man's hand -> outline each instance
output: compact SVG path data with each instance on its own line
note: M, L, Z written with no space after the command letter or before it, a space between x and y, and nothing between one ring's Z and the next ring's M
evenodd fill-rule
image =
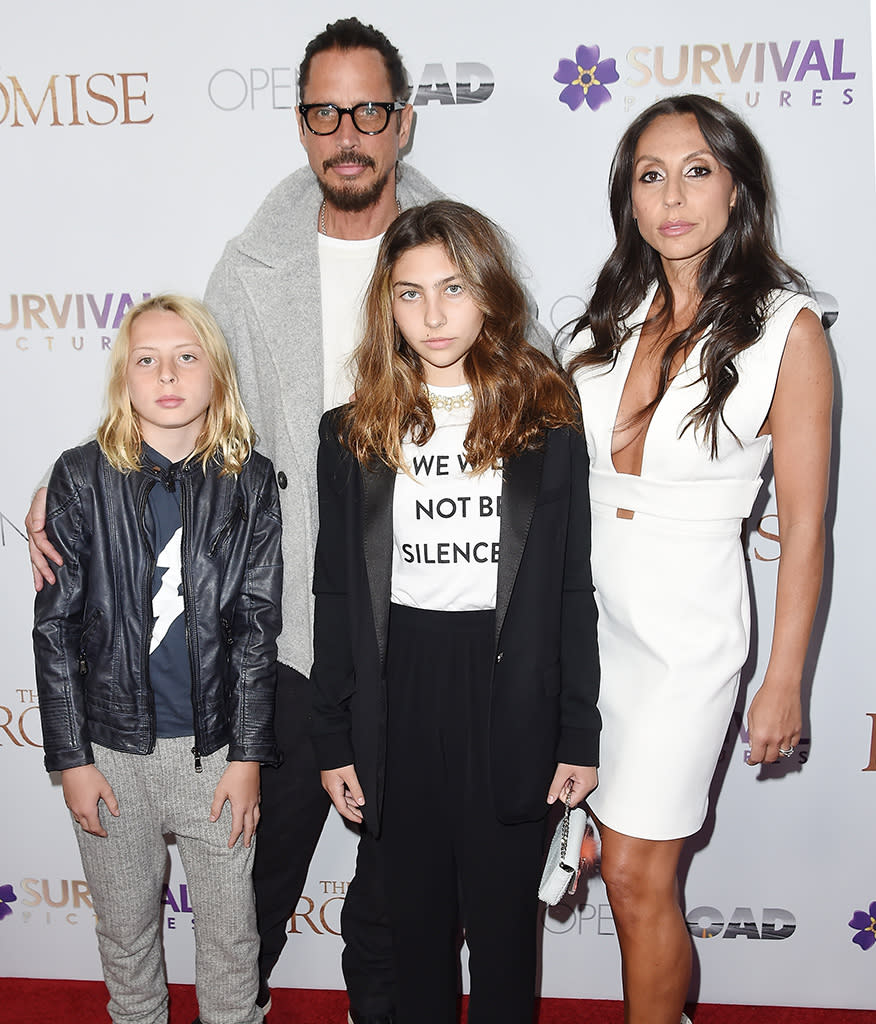
M49 559L60 567L63 563L63 559L48 539L45 529L47 487L40 487L35 494L25 520L32 571L35 590L39 592L45 582L53 584L57 581L49 563Z

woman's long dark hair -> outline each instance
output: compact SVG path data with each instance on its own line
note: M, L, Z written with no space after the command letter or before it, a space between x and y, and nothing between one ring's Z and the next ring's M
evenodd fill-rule
M714 456L717 451L718 428L726 400L739 381L733 358L757 341L764 329L769 291L782 286L808 292L805 278L781 259L775 248L773 192L766 159L757 139L741 118L719 103L701 95L689 94L658 101L638 116L625 131L615 152L610 174L610 209L616 236L615 248L600 272L587 311L574 327L573 337L589 326L595 343L572 360L567 370L572 375L578 368L613 363L622 344L642 325L627 322L655 280L661 310L654 322L660 330L672 323L673 297L658 253L642 239L632 213L632 189L636 148L642 133L658 116L693 114L709 149L731 175L736 188L736 200L725 229L701 261L697 283L701 298L693 322L671 340L663 354L656 398L638 414L643 420L650 416L670 383L674 357L687 352L700 337L705 336L699 367L707 388L706 398L692 409L686 426L702 429Z
M514 273L507 241L498 226L477 210L451 200L440 200L404 211L388 229L381 242L374 271L364 305L367 334L354 352L356 400L348 406L342 419L340 438L362 464L377 460L397 469L405 468L401 444L408 435L417 446L426 443L435 430L420 358L402 336L392 316L392 274L399 259L414 247L435 244L442 246L484 318L483 328L464 361L465 376L473 391L473 413L464 444L467 460L475 473L498 465L500 461L542 443L546 429L576 424L578 419L573 389L548 358L528 343L529 316L525 294Z

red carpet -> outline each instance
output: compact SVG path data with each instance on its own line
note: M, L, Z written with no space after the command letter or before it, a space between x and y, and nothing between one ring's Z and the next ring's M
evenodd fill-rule
M13 1024L104 1024L109 1021L105 1008L107 997L103 984L96 982L0 978L0 1020ZM785 1008L779 1007L723 1006L703 1004L690 1011L695 1024L874 1024L876 1013L868 1011ZM315 990L279 989L273 991L273 1007L266 1024L346 1024L346 1000L344 992ZM621 1003L592 1000L542 999L538 1024L623 1024ZM170 1024L191 1024L197 1011L193 986L171 985Z

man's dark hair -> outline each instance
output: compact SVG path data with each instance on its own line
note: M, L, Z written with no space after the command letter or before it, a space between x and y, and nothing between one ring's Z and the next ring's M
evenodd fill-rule
M312 59L319 53L334 49L345 51L356 49L373 49L379 52L384 61L389 79L393 97L398 100L408 101L410 90L408 76L399 51L382 32L370 25L364 24L354 17L337 20L330 24L307 44L298 72L298 90L300 99L306 87Z

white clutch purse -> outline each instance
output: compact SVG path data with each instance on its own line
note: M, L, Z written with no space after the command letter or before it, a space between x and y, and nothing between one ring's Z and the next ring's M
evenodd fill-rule
M538 891L538 898L549 905L556 905L567 892L575 893L583 862L595 862L597 847L594 830L588 820L587 811L580 807L571 808L567 795L564 815L558 824L551 842Z

